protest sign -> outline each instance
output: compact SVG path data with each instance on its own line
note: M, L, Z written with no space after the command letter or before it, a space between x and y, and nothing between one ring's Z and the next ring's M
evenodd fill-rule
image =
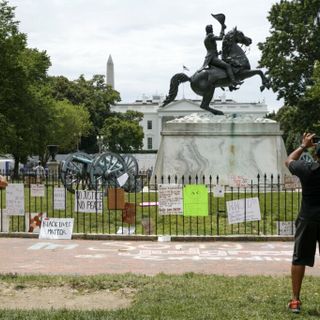
M230 187L239 188L245 188L249 186L248 182L248 178L241 176L231 175L229 178L229 185Z
M259 199L257 198L246 198L248 199L243 199L228 201L226 203L227 210L228 216L228 220L229 224L230 224L253 221L261 220L259 201Z
M122 220L124 223L133 224L135 223L135 216L136 212L135 207L135 203L125 203L124 208L122 212Z
M295 222L293 221L278 221L277 226L278 229L277 232L278 235L294 235L295 233Z
M108 209L111 210L120 210L124 209L125 202L124 197L125 199L124 189L120 188L108 188Z
M15 215L24 216L24 185L22 184L16 183L12 183L7 186L6 191L6 209L5 211L6 215Z
M44 212L40 212L38 213L34 213L26 214L26 227L28 232L39 233L40 231L42 220L48 215Z
M216 185L213 190L215 198L216 197L224 197L224 187L220 185Z
M77 190L75 194L75 205L74 210L77 212L98 213L102 213L103 203L103 192L92 191L86 190Z
M65 210L65 188L54 188L54 209L57 210Z
M44 197L45 195L45 186L42 184L30 184L30 187L31 197Z
M182 185L180 184L159 184L158 186L159 214L162 215L181 215L183 214Z
M206 186L204 185L191 185L191 184L185 186L183 192L183 206L184 216L208 216L208 190Z
M71 239L72 235L74 219L72 218L46 218L42 220L42 222L40 230L39 239L65 240L67 240Z
M127 235L134 234L135 232L135 227L133 226L129 227L119 227L116 234L120 234Z

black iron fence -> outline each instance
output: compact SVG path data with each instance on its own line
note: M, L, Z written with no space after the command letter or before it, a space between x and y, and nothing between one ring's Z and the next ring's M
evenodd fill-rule
M301 188L288 177L257 175L256 179L244 183L238 180L234 185L230 184L220 185L219 176L199 177L179 177L175 176L161 177L152 177L140 176L136 178L144 186L140 192L125 192L121 189L114 189L100 186L93 192L100 191L101 198L91 194L90 204L91 212L84 212L77 198L82 190L82 184L74 186L74 192L70 192L62 183L60 177L48 176L38 178L32 174L24 174L17 177L6 176L9 185L17 183L23 184L24 196L24 215L6 215L6 188L0 188L0 232L34 232L36 225L44 216L58 218L74 218L74 233L111 234L191 236L242 235L289 235L294 233L294 221L299 211L301 196ZM207 191L207 212L187 216L181 213L164 215L159 200L159 187L164 185L175 185L182 189L189 185L204 185ZM228 203L235 200L243 201L243 222L230 223L228 215ZM260 219L249 221L249 210L244 199L254 199L258 199ZM35 194L34 187L37 183L44 194ZM60 190L60 206L56 206L57 198L56 190Z

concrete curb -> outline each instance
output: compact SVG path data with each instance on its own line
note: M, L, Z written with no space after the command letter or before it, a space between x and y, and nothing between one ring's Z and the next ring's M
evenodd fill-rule
M217 236L189 236L171 235L171 241L191 242L222 241L228 241L232 242L239 241L239 242L244 241L266 242L271 241L293 241L295 237L291 236L265 235L257 236L259 235L239 235ZM72 239L77 240L107 240L140 241L158 241L158 235L129 235L107 234L93 234L75 233L72 235ZM35 239L39 237L39 235L34 233L22 232L0 232L0 238L33 238Z

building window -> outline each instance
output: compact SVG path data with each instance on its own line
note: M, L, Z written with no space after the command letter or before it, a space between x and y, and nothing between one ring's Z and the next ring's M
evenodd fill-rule
M149 120L147 122L147 129L152 129L152 122L153 121Z
M148 137L147 140L147 146L148 150L152 150L153 149L152 146L152 137Z

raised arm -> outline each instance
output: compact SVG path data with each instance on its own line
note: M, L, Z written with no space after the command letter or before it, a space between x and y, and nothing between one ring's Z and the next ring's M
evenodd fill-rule
M285 164L288 168L291 161L298 160L303 152L308 148L313 147L317 146L315 145L317 144L313 143L313 136L314 138L315 134L308 133L304 133L303 136L301 145L290 154L289 155L285 162Z

